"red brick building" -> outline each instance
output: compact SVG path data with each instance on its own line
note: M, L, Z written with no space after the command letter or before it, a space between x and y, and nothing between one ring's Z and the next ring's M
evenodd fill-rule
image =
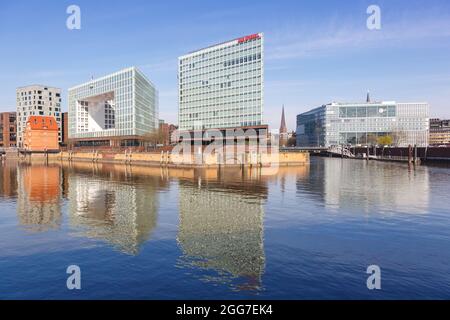
M54 117L44 116L30 116L27 122L24 134L24 147L27 151L36 152L54 151L59 150L58 133L58 124Z
M16 147L17 131L16 112L4 112L0 114L0 147L5 148Z
M177 126L163 122L164 121L160 120L159 127L160 133L161 131L162 140L162 144L166 146L171 144L172 143L171 138L172 134L176 129L177 131Z

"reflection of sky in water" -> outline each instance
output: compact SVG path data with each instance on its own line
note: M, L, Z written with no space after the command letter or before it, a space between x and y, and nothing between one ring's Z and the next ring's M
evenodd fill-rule
M262 298L361 298L450 297L450 276L448 272L450 229L448 202L450 170L446 168L421 166L413 169L401 164L313 158L310 166L280 168L276 175L266 168L261 171L172 169L84 163L56 165L27 165L3 164L0 180L0 271L0 297L33 298L74 298L54 283L65 283L65 266L76 263L82 267L86 289L80 295L84 298L252 298L256 295ZM381 265L385 279L383 292L375 297L365 289L365 267L373 262Z
M415 213L427 213L429 201L429 181L428 168L423 166L413 170L406 169L404 164L372 162L368 164L366 161L354 160L342 161L338 159L328 159L330 160L318 163L313 173L309 176L299 180L297 184L299 192L312 194L318 197L328 207L336 211L365 212L390 213L394 212Z

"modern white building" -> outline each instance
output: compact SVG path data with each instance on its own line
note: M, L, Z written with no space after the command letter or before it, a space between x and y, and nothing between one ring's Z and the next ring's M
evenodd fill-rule
M69 139L74 146L136 146L141 145L143 136L150 134L158 128L158 92L153 84L148 80L144 74L135 67L131 67L117 72L79 85L69 89L68 97L69 103Z
M394 101L385 102L347 103L331 103L301 114L297 115L297 146L319 146L326 147L340 145L364 146L377 144L378 137L391 136L394 145L404 147L410 145L427 146L429 138L429 103L398 103Z
M178 67L179 89L179 130L201 130L215 128L228 128L258 126L263 125L264 49L263 51L264 40L262 32L205 48L179 57Z
M26 125L29 116L51 116L55 118L59 128L59 142L62 142L61 127L61 89L43 85L32 85L28 86L22 87L16 89L17 124L17 144L19 148L23 148L23 135Z

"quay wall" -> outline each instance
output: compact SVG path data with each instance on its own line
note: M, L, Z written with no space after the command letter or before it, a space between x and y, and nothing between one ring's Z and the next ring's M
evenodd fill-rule
M193 154L175 155L168 152L136 152L124 153L92 152L76 152L64 151L59 153L44 155L46 154L32 154L24 157L24 159L39 160L44 161L48 159L53 161L58 160L83 161L111 163L140 164L158 166L204 167L225 165L223 166L238 166L242 165L249 166L270 166L274 165L285 166L302 165L309 164L310 160L310 156L308 152L292 152L286 151L270 154L271 153L252 154L248 153L239 157L239 159L233 158L221 160L217 154L212 154L200 156Z
M450 147L417 147L417 157L424 161L450 161ZM370 147L369 149L370 155L382 156L403 157L407 157L409 152L407 147L403 148L398 147L374 148ZM367 148L356 147L349 149L355 154L360 154L367 153Z

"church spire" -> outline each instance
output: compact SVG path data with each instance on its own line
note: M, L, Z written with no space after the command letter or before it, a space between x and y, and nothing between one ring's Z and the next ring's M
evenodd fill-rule
M282 110L282 114L280 128L280 134L287 133L287 129L286 125L285 116L284 106L283 104Z

